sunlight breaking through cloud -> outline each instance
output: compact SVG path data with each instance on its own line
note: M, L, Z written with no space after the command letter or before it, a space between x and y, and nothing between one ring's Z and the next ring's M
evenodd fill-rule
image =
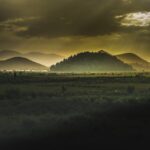
M116 19L121 19L121 25L124 26L130 26L145 27L150 26L150 12L137 12L135 13L129 13L125 15L117 16L116 15Z

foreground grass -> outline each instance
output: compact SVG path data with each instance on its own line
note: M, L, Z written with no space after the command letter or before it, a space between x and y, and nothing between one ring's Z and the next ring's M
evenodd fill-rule
M16 145L25 141L31 141L25 143L27 144L34 140L44 145L42 140L47 141L47 145L51 145L55 143L65 143L65 140L71 140L66 144L87 145L87 141L92 144L96 145L98 143L105 147L109 142L112 146L115 142L115 140L119 140L120 144L127 139L132 141L132 143L139 141L143 142L143 140L148 139L150 134L149 126L150 124L150 78L147 76L117 76L113 77L99 76L83 76L85 77L70 75L59 75L59 76L43 74L20 74L15 77L11 74L0 74L0 140L2 145L18 141ZM32 144L35 146L34 141Z

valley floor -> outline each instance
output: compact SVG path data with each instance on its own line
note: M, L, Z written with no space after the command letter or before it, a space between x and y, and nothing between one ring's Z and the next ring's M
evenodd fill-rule
M0 147L7 150L12 148L21 149L46 149L47 146L50 149L54 148L57 149L78 149L83 147L93 149L113 149L144 149L149 146L150 132L150 78L149 74L143 75L139 74L101 75L96 74L90 75L58 74L36 73L0 73Z

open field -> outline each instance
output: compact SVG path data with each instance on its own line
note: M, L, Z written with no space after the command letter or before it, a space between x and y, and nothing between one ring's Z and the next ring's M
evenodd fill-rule
M148 73L142 74L133 73L129 74L85 74L76 75L74 74L60 74L38 73L0 73L0 145L6 147L8 144L15 147L24 145L22 149L31 145L35 148L43 148L47 146L52 147L70 147L70 149L81 146L95 148L97 145L103 149L119 148L117 149L125 149L129 148L129 144L134 147L144 146L148 143L150 136L150 76Z

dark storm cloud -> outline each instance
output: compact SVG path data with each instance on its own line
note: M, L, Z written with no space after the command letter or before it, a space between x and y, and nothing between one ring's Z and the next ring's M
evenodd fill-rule
M5 1L7 2L2 4L7 6L7 8L2 10L2 14L1 20L24 16L27 15L38 16L38 15L42 18L39 20L31 23L25 24L27 26L28 30L21 31L16 34L23 36L31 36L29 37L36 36L56 37L67 36L90 36L110 34L117 31L119 26L118 22L113 17L118 14L117 11L122 7L123 3L121 0L109 0L109 2L105 0L62 0L64 1L56 0L43 0L42 2L38 0L33 0L31 1L27 0L23 0L18 5L18 2L11 3L12 7L10 6L10 1L9 2ZM9 16L5 15L10 13L6 13L12 11ZM20 11L20 8L23 8L22 11ZM17 5L19 7L14 7Z
M124 31L123 27L121 27L117 19L115 19L115 16L121 15L132 12L143 11L149 11L150 1L148 0L90 0L33 0L4 0L0 0L0 20L3 21L10 19L14 19L24 17L40 17L40 19L26 21L19 22L14 22L9 24L11 30L11 25L20 28L26 27L26 30L16 30L17 35L21 36L30 37L49 37L54 38L52 37L75 36L92 36L103 35ZM126 29L125 27L126 31L131 28Z
M101 35L110 34L117 31L118 29L118 24L114 19L115 12L114 9L115 6L121 4L120 0L109 0L109 4L107 1L103 0L71 0L58 1L58 0L53 4L55 9L51 8L50 2L46 1L49 5L45 6L45 12L39 21L37 21L28 27L28 30L27 30L23 32L19 32L18 34L24 36L45 36L52 37L71 36L90 36Z

